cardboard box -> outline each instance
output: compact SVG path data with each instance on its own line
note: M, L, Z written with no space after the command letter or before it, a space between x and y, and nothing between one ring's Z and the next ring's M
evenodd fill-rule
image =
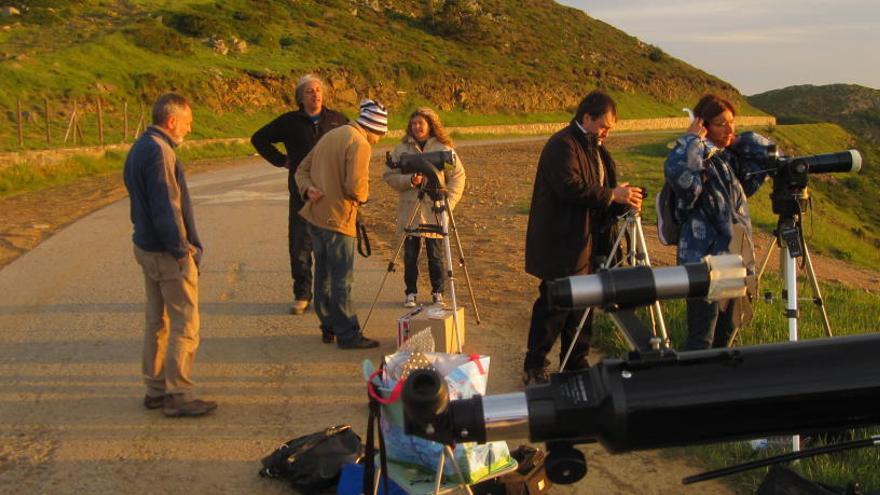
M398 347L412 336L426 328L430 328L434 338L435 352L454 353L458 352L457 340L452 309L429 306L414 309L398 319ZM464 310L459 306L457 316L463 346L465 342Z

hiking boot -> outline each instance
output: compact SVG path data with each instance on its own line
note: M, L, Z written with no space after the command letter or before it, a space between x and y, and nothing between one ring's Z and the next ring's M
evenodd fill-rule
M321 329L322 335L322 342L326 344L330 344L335 342L336 340L335 334L331 331Z
M443 307L445 307L445 303L444 299L443 294L439 292L434 292L436 293L432 293L432 296L433 304Z
M416 294L406 294L405 303L404 301L403 306L407 308L411 308L416 307L417 303L416 302Z
M164 395L158 396L153 397L146 394L143 400L143 404L146 409L152 410L160 408L163 406L165 397Z
M294 301L294 302L290 311L291 315L301 315L306 311L309 306L310 302L309 300L302 300L298 299Z
M362 335L358 335L353 339L345 342L341 341L337 341L337 345L339 349L367 349L374 348L379 346L379 342L365 337Z
M549 374L546 368L535 368L524 370L522 376L523 384L527 386L539 384L545 384L549 382Z
M163 407L163 414L167 417L198 417L209 413L217 408L217 403L213 401L205 401L197 399L186 400L182 395L166 395Z

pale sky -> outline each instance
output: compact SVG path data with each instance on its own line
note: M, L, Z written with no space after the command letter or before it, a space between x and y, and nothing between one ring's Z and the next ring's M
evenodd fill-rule
M851 83L880 89L880 0L701 0L556 0L560 3L584 10L592 17L603 21L645 42L659 47L671 55L731 83L744 94L749 95L797 84Z

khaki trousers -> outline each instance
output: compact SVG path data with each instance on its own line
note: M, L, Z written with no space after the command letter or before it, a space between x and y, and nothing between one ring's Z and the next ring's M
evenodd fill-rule
M191 370L199 344L198 269L192 257L188 256L186 262L182 267L170 253L144 251L135 245L134 254L144 273L146 297L144 342L142 360L142 372L149 396L155 397L167 394L183 394L188 400L192 390Z

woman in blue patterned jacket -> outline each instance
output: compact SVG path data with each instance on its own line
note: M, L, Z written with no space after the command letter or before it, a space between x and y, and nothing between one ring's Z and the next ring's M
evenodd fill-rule
M676 200L675 216L681 226L678 248L678 264L698 262L705 256L732 252L744 255L750 275L754 275L754 255L747 197L755 193L765 180L766 159L762 158L769 140L755 133L747 132L737 136L735 132L735 108L726 99L710 94L702 97L694 108L694 119L686 134L677 139L674 148L665 162L665 176L675 194ZM693 350L727 346L742 322L744 300L736 300L711 303L701 299L688 299L687 304L688 337L683 350Z

